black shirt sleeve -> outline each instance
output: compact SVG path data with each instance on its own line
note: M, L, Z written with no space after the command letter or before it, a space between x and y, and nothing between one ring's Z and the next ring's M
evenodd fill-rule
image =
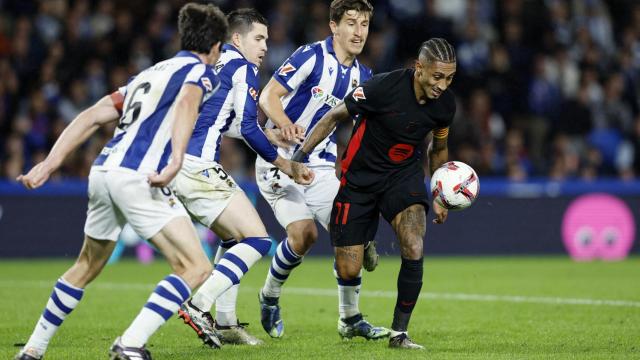
M384 94L381 76L377 75L366 82L352 90L344 99L344 102L350 115L354 117L359 114L367 116L380 110L384 100Z

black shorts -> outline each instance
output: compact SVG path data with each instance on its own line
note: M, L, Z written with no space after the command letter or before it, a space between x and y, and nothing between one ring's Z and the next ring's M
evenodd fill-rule
M428 197L423 172L412 172L409 176L399 176L396 180L392 181L382 190L375 192L365 192L351 187L347 184L341 187L334 201L329 226L331 240L334 247L361 245L365 244L374 239L377 230L380 213L390 224L397 214L414 204L422 204L425 208L425 213L429 213Z

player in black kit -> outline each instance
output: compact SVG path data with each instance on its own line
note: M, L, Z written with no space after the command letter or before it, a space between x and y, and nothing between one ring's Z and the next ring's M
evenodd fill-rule
M397 281L398 292L389 347L423 349L407 336L408 323L422 286L423 266L423 240L426 230L426 214L429 208L428 198L421 161L422 155L421 146L429 133L434 132L428 150L430 174L448 160L447 136L456 108L453 92L447 89L452 82L456 69L456 59L453 47L444 39L434 38L422 43L414 69L402 69L376 75L363 85L356 88L338 105L324 116L291 160L299 162L335 129L337 122L358 117L351 138L342 159L341 187L334 201L330 226L331 239L336 253L336 267L339 277L346 281L356 278L361 268L365 244L375 236L380 213L392 226L400 243L402 262ZM447 210L433 201L433 208L435 215L434 223L443 224L447 217ZM294 162L294 178L308 176L309 170Z

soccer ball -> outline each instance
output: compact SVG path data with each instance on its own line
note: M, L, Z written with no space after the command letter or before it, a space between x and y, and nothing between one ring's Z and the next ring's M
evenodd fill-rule
M457 161L451 161L444 164L434 172L430 183L430 187L433 197L438 204L449 210L462 210L472 205L479 193L480 186L478 177L475 171L467 164Z

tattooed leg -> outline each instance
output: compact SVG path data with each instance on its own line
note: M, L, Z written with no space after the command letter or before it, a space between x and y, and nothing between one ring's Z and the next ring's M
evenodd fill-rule
M423 241L426 231L426 214L423 205L419 204L414 204L401 212L394 218L391 224L400 242L401 254L403 258L415 260L421 259L423 255Z
M336 270L340 278L347 280L353 279L359 276L362 265L364 250L364 245L351 246L335 247L336 261Z

